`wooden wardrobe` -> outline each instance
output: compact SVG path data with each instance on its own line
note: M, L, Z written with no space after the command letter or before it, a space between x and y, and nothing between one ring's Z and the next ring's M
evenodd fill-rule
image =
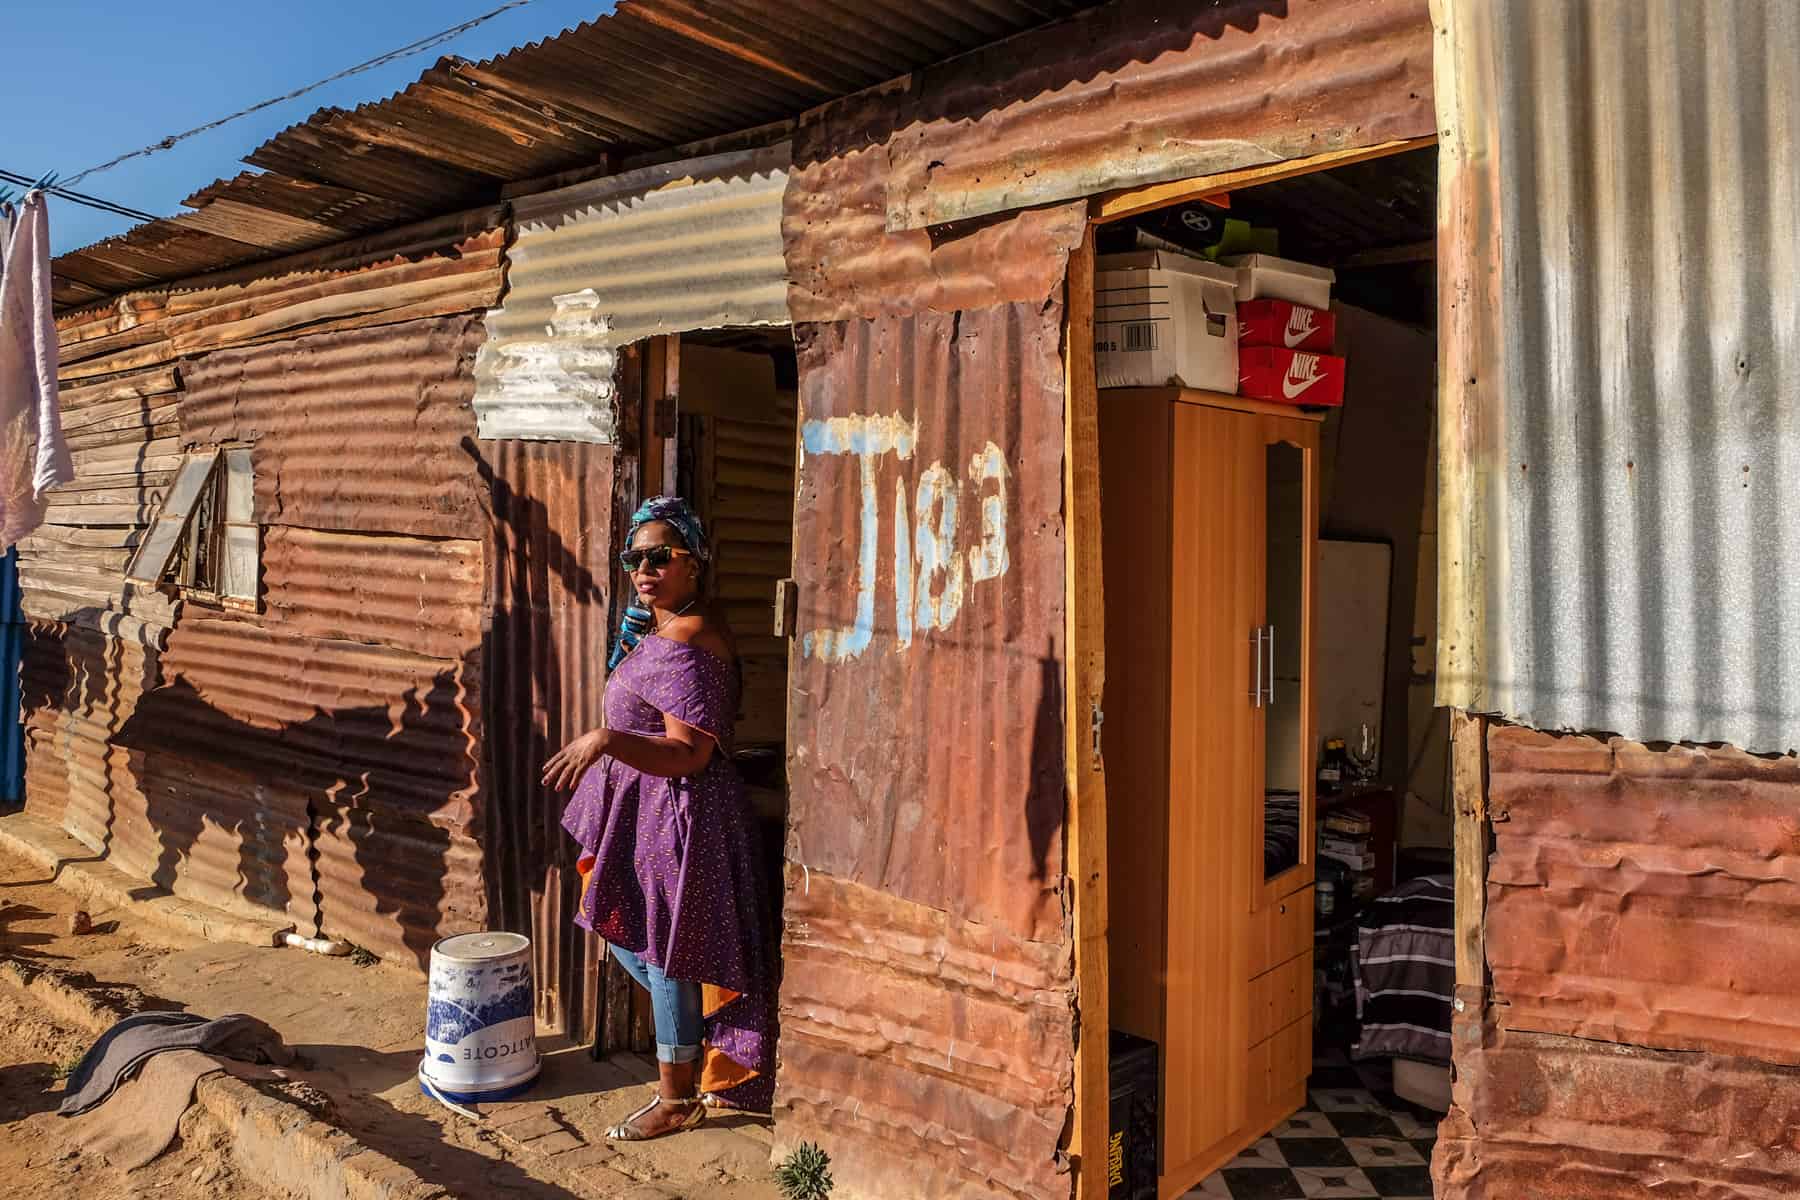
M1108 811L1109 964L1112 1025L1158 1043L1161 1067L1161 1197L1178 1197L1303 1105L1311 1063L1313 903L1312 619L1317 537L1319 418L1296 409L1183 389L1119 389L1100 392L1106 629L1106 684L1103 731ZM1292 827L1272 856L1265 856L1265 823L1272 835Z

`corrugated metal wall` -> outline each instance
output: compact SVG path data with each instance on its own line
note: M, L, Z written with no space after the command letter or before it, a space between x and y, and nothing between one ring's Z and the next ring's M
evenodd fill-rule
M1446 1L1438 97L1444 126L1440 245L1445 246L1439 702L1550 729L1607 730L1646 740L1726 741L1757 752L1800 748L1800 509L1789 498L1800 467L1800 309L1792 282L1800 268L1800 90L1800 9L1761 0L1624 4L1548 0Z
M506 303L488 314L488 340L479 359L477 407L483 438L549 438L608 443L618 438L613 372L616 348L653 336L698 329L788 323L781 229L782 198L787 185L789 150L783 145L642 169L522 199L513 206L518 235L508 252L510 267Z
M22 675L28 734L28 803L131 873L199 901L288 919L309 932L321 928L397 960L420 965L437 935L483 925L487 890L477 839L483 812L479 757L486 494L473 457L472 362L483 333L479 315L499 295L501 234L486 213L454 216L182 291L134 296L62 320L65 425L81 445L77 480L21 554L27 615L34 617ZM263 543L262 611L248 614L129 592L120 572L183 446L230 440L252 442Z
M548 792L540 785L541 764L568 740L600 725L612 581L611 552L615 475L613 446L482 440L480 472L493 500L486 549L490 575L485 670L489 787L492 800L484 836L495 924L533 937L538 1020L583 1042L605 1028L610 1014L614 1046L630 1043L630 991L619 992L626 1011L609 1013L598 984L600 943L574 926L578 879L574 869L575 845L559 826L566 796Z

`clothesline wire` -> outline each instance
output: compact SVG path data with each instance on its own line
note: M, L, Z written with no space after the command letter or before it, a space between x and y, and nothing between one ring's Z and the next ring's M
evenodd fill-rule
M44 186L43 190L49 193L82 205L137 221L148 221L158 219L152 214L146 213L96 197L69 189L60 184L52 183ZM30 176L0 169L0 181L22 187L29 191L41 181Z
M434 48L510 10L529 4L534 0L510 0L498 8L441 32L408 44L308 85L259 103L186 131L164 137L158 141L79 172L67 179L65 183L77 183L90 175L110 169L127 161L169 149L180 142L256 112L299 97L332 83Z

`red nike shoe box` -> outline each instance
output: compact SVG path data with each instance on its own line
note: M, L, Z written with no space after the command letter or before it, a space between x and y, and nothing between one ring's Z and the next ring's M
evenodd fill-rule
M1335 335L1335 316L1331 311L1304 307L1283 300L1260 299L1238 303L1239 343L1243 347L1266 346L1314 352L1329 352L1333 347Z
M1306 407L1342 406L1345 386L1345 360L1340 357L1269 346L1239 348L1239 395L1257 399Z

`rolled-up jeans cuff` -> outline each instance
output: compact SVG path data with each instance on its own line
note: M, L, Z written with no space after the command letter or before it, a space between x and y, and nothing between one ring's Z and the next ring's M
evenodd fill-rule
M681 1046L657 1043L657 1056L659 1061L672 1064L680 1064L698 1061L701 1055L702 1047L698 1045Z

